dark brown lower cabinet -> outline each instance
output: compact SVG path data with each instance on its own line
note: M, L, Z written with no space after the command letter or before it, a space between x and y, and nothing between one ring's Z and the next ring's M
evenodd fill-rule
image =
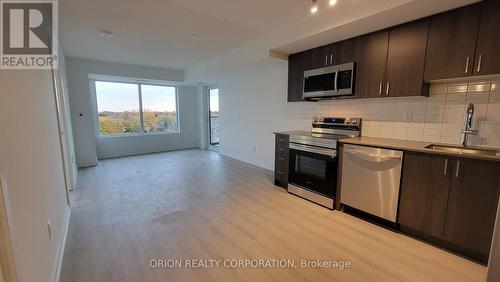
M486 263L489 255L496 215L497 206L500 193L500 162L487 161L452 157L420 153L406 152L405 155L399 207L398 222L402 231L444 247L478 261Z
M289 136L282 134L275 134L275 179L274 181L275 185L285 188L287 188L288 183L289 165L289 148L288 150L289 142Z
M486 260L489 254L496 215L498 201L500 190L500 163L469 159L458 159L453 162L451 181L445 227L445 239L450 242L466 249L481 260Z
M420 153L407 152L405 155L399 209L399 221L400 225L435 237L442 238L444 234L444 229L450 182L450 168L449 170L450 159L436 155L431 155Z

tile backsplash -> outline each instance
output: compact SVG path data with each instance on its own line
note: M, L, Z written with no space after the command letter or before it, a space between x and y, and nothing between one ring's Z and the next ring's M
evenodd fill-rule
M470 81L466 80L431 84L429 97L388 98L380 99L345 100L323 101L316 103L296 103L292 107L297 107L294 112L300 116L291 117L305 129L309 129L312 116L316 115L325 116L358 117L363 118L362 135L376 137L454 144L458 144L464 124L466 108L469 103L474 103L475 109L473 124L474 129L479 130L479 134L470 138L469 145L500 148L500 76L489 79Z

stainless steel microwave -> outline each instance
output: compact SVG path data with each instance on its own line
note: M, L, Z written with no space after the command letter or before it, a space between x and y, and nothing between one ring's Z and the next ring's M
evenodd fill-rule
M304 71L304 77L303 100L315 100L326 99L344 96L350 96L354 95L355 75L355 62L349 63Z

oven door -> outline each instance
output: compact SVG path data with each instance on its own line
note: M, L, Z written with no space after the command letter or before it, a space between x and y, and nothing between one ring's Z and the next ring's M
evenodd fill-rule
M300 144L290 143L289 148L289 183L300 187L329 198L334 198L336 193L337 163L336 150L326 148L311 146Z

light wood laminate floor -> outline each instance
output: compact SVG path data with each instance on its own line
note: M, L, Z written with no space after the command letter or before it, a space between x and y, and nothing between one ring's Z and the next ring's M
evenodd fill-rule
M179 151L122 158L100 161L99 166L79 170L77 190L72 193L72 212L61 277L61 282L168 281L485 281L485 267L424 243L380 227L343 213L329 210L287 193L273 185L270 173L260 168L209 151L195 150ZM300 260L350 260L350 267L343 270L332 268L223 268L192 268L154 269L149 266L151 259L291 259L300 264Z

